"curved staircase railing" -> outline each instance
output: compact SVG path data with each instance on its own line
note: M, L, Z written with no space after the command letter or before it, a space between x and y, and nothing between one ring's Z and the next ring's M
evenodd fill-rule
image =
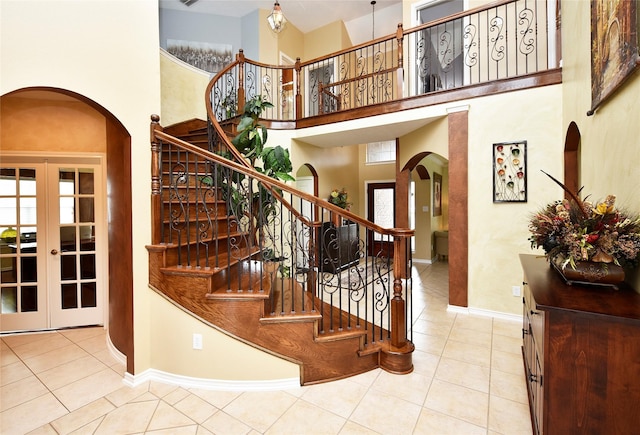
M150 254L150 285L201 318L246 341L303 362L305 367L303 383L344 377L380 366L392 372L407 373L412 370L411 355L413 348L409 321L412 317L410 229L384 229L352 213L267 176L240 162L236 162L163 132L158 116L153 116L151 129L152 161L152 244L147 247ZM313 323L307 346L342 346L341 339L354 341L350 352L353 362L336 350L329 350L340 369L313 368L327 358L299 343L284 347L262 330L283 322L290 328L305 322ZM262 329L230 323L236 303L259 302L261 308L253 321L260 324ZM231 151L233 147L228 139L219 136L218 141ZM282 334L295 334L287 329Z

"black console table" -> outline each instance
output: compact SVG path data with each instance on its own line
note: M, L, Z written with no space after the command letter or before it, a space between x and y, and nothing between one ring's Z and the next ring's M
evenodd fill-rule
M325 222L322 226L319 237L319 270L326 272L337 273L346 268L358 262L360 257L359 249L360 245L359 240L359 229L357 224L353 223L347 223L336 227L332 222Z

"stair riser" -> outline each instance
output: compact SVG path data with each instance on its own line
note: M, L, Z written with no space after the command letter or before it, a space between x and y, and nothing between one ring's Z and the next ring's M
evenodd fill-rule
M222 271L216 274L212 277L212 290L226 289L230 289L234 291L252 291L256 292L268 290L270 289L275 269L265 269L262 262L255 260L244 260L236 263L229 268Z
M166 175L170 174L176 176L184 173L205 175L211 172L212 164L200 159L197 163L191 162L185 164L183 158L178 159L178 156L172 156L171 162L164 158L161 167L161 172Z
M214 241L201 245L192 245L189 250L187 247L168 247L165 256L166 266L174 266L180 264L184 266L190 266L194 267L198 266L202 267L206 267L206 258L209 257L209 267L226 267L225 261L216 261L216 255L227 257L229 252L233 252L246 247L246 242L241 240L234 242L233 250L229 248L228 243L224 240L217 241L217 249ZM180 259L181 263L178 263L178 254L180 253Z
M172 216L182 221L195 221L196 219L200 221L206 221L227 220L227 212L225 203L206 203L200 202L196 203L189 201L180 202L176 201L169 203L165 202L163 206L163 215L165 222Z
M224 220L212 221L210 226L208 221L204 219L197 223L191 221L188 226L183 225L181 221L177 221L172 224L167 223L164 225L163 242L166 243L179 244L194 243L200 240L211 240L218 237L221 240L225 240L231 237L238 237L237 225L235 221Z
M162 198L163 202L175 201L178 198L182 198L182 201L196 202L210 204L217 202L221 203L222 205L226 205L220 193L216 194L214 189L211 189L206 186L179 186L176 188L169 186L163 186L162 191Z

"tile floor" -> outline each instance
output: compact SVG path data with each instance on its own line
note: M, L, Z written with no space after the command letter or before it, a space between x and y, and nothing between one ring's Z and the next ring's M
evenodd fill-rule
M148 382L133 389L122 384L124 367L113 360L106 349L104 329L100 328L73 329L46 333L5 335L1 337L0 433L5 434L263 434L531 434L531 429L521 354L521 326L519 322L447 312L447 263L414 266L414 373L401 376L378 370L344 380L289 390L264 392L228 392L183 388L157 382Z

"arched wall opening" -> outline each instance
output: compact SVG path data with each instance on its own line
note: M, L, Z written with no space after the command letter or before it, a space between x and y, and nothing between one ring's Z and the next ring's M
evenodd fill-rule
M92 151L92 147L98 147L106 156L106 192L108 255L108 304L105 315L108 320L108 332L111 342L127 359L127 372L134 373L132 235L131 178L131 136L121 122L103 106L88 98L69 90L47 87L30 87L13 91L0 97L3 110L0 114L0 123L13 123L10 129L2 129L3 150L18 152L24 150L7 135L12 131L21 131L43 136L33 142L31 150L43 155L47 153ZM99 126L80 117L74 120L59 117L52 102L65 97L86 111L95 110L103 119ZM64 132L69 129L81 129L86 135L98 137L95 144L84 144L80 150L76 145L65 144ZM11 99L23 98L22 108L30 112L28 117L11 117Z

